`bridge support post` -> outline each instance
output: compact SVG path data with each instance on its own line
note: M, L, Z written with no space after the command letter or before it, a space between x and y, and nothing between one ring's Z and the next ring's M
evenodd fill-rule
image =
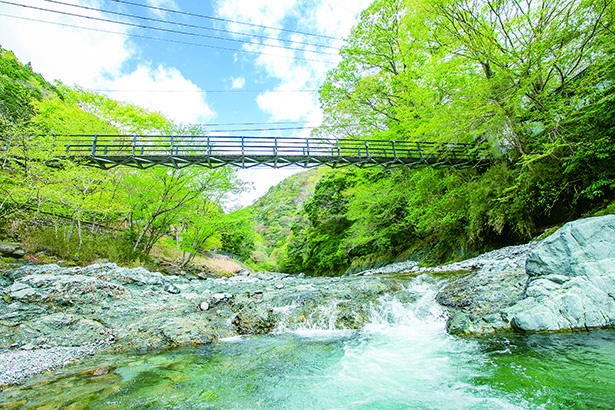
M136 146L136 141L137 137L138 136L134 135L132 137L132 156L136 155L135 154Z
M245 168L245 138L243 135L241 138L241 150L242 164L242 168L246 169Z
M93 138L92 142L91 155L95 157L97 145L97 135L94 135Z
M392 147L393 156L396 161L398 159L397 154L395 143L395 141L391 141Z

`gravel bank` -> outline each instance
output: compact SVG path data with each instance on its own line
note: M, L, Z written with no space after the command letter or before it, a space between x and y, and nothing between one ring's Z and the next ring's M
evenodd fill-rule
M93 355L103 347L98 344L92 344L76 347L55 347L44 349L29 350L7 351L0 353L0 386L19 383L24 380L36 374L52 369L65 366L82 358Z

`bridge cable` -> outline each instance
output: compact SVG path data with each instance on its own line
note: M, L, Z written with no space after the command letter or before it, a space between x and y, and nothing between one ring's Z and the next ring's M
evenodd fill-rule
M326 60L297 56L293 56L257 51L248 50L240 48L235 48L178 40L169 39L144 35L121 32L82 26L73 24L57 22L35 18L11 15L10 14L0 13L0 16L12 18L20 20L36 22L41 23L90 31L142 39L165 42L176 44L193 46L212 49L241 53L264 55L268 56L302 61L324 63L330 63L330 60ZM4 1L0 0L0 3L7 3Z
M200 29L231 34L235 34L268 40L281 40L274 37L262 35L246 33L223 29L211 28L193 24L166 20L150 17L140 16L135 14L119 12L76 4L69 3L57 0L42 0L47 2L87 10L94 11L125 17L166 24L176 25L176 26ZM311 43L299 41L282 40L280 41L291 42L294 44L331 49L339 52L339 48L328 45L316 43ZM227 41L231 41L244 42L240 40L235 40L218 37ZM259 43L249 42L249 44L257 44Z
M161 28L153 27L141 24L119 21L100 17L89 16L81 14L44 8L30 5L25 5L4 0L0 0L0 3L30 9L58 14L73 17L116 24L144 29L164 32L189 36L212 39L233 42L238 42L243 44L258 45L264 46L259 43L226 38L222 37L183 31L165 28ZM323 55L337 56L337 54L327 52L303 49L304 50L282 45L271 45L265 45L269 47L285 49L293 51L316 53Z

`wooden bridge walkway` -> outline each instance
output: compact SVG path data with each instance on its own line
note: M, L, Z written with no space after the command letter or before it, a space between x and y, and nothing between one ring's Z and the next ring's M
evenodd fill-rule
M471 167L489 165L485 151L469 144L443 144L424 142L346 139L338 140L311 138L257 137L239 136L193 136L105 135L80 135L55 136L55 146L63 150L62 156L84 164L107 169L119 166L146 168L159 165L178 168L196 165L212 168L229 165L244 168L263 166L280 168L292 165L307 168L323 165L334 167L356 166L363 167L379 166L388 167L446 166Z

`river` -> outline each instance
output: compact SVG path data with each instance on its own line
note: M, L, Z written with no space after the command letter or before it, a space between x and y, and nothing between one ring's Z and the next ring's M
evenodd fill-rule
M615 331L607 330L561 334L503 334L461 339L446 333L444 312L433 298L442 280L424 275L407 281L409 297L404 304L391 297L384 297L374 306L369 324L360 331L342 331L334 329L326 320L298 327L281 325L270 335L221 340L218 344L143 354L101 355L34 378L22 385L7 388L0 393L0 407L95 409L113 408L240 409L503 409L615 408ZM109 366L108 374L93 378L85 370Z

